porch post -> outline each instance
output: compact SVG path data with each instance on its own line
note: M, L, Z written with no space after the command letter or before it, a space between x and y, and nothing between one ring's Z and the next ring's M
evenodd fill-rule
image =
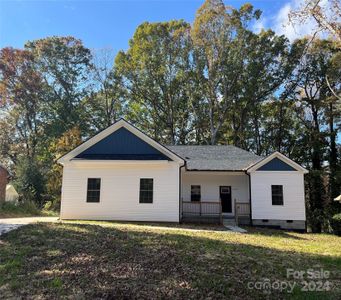
M222 208L221 198L219 203L220 205L219 204L220 215L220 223L223 224Z
M238 224L238 211L236 198L234 198L234 208L235 220L237 226Z

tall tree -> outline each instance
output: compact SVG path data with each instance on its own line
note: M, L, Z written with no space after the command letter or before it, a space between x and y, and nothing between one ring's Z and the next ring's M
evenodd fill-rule
M311 40L312 40L321 33L323 34L327 34L331 39L335 40L335 44L336 48L341 49L341 3L337 0L329 0L325 1L319 0L305 0L297 10L291 10L288 16L290 21L293 26L300 25L306 25L304 24L311 21L315 24L315 28L312 30L311 35L312 35ZM335 97L341 102L341 97L340 90L335 90L331 85L327 75L325 79L329 88ZM340 50L338 56L337 54L337 59L340 60Z
M88 93L87 78L91 66L90 61L90 51L84 47L80 41L71 37L53 37L27 43L24 50L4 48L0 52L0 105L2 110L0 116L0 123L5 125L0 134L1 156L11 160L15 167L16 182L22 182L21 193L29 200L36 200L40 206L43 200L42 194L45 190L46 175L48 168L52 166L53 154L48 149L49 144L73 124L79 124L85 136L86 130L83 116L85 110L83 106L84 98Z
M229 115L228 118L232 120L233 128L239 128L232 133L234 144L243 148L250 149L259 155L263 154L265 149L262 144L262 137L264 134L261 123L263 103L272 100L274 93L280 89L287 78L288 78L298 62L302 51L302 47L295 46L291 46L288 40L283 36L277 36L272 30L262 31L258 35L252 34L246 45L249 49L244 60L243 66L240 77L240 90ZM249 140L241 139L245 135L244 130L249 137ZM243 134L240 138L237 134Z
M101 49L92 52L93 59L92 62L92 69L91 78L94 85L90 94L86 99L86 108L89 116L88 119L90 122L90 127L97 131L109 126L115 122L121 115L122 117L125 102L126 94L122 88L121 78L117 74L113 67L115 55L113 49Z
M45 109L46 118L48 119L48 128L49 136L58 137L66 131L75 126L79 126L82 130L86 124L82 116L84 111L83 102L84 98L88 95L90 86L89 77L91 69L91 51L85 47L80 40L73 37L58 37L54 36L28 42L25 46L25 49L33 54L36 65L50 89L50 93L46 94Z
M202 86L203 93L198 106L202 111L197 114L204 117L208 116L210 133L209 140L209 144L216 144L217 136L222 126L233 99L236 97L239 86L238 80L244 57L244 48L246 36L250 34L243 26L243 23L253 18L258 18L260 14L259 10L254 12L252 6L243 7L238 11L224 5L223 1L217 0L208 0L198 9L191 33L195 49L194 58L197 67L198 77ZM229 72L223 72L224 67L229 69Z
M190 130L189 105L189 100L192 92L187 88L189 79L191 62L190 55L191 46L189 36L190 25L183 21L171 21L160 23L144 23L138 27L127 51L119 53L116 58L115 65L117 73L122 79L130 100L129 110L128 114L132 120L159 141L172 144L185 141L187 134Z
M261 133L260 139L262 151L261 155L268 155L276 151L280 152L300 163L304 163L306 158L304 146L305 141L304 138L304 131L302 128L300 120L295 113L295 107L296 103L294 100L286 99L279 99L274 97L274 98L264 102L261 106L261 114L259 117Z
M43 123L41 118L42 112L42 104L46 90L46 86L40 72L36 69L34 57L30 51L8 48L3 48L0 52L0 106L3 111L1 115L7 123L9 131L11 135L8 135L5 130L1 134L2 137L7 139L2 150L2 152L12 158L13 163L16 163L18 152L16 154L12 153L13 148L16 148L20 154L31 158L35 157L39 140L42 136L43 132Z
M324 181L325 173L323 165L325 160L328 147L334 148L336 132L333 104L329 98L333 96L327 85L325 78L330 69L333 52L332 42L325 40L314 40L302 58L301 62L294 74L293 84L296 88L294 95L296 100L296 110L303 126L305 131L308 154L307 160L310 170L308 177L308 187L309 199L308 204L310 216L310 220L313 231L320 232L323 227L324 208L331 199L327 197ZM325 130L327 124L332 131ZM329 161L337 159L329 156ZM329 153L333 152L333 156L336 154L334 149ZM328 166L330 167L335 163L333 162ZM333 170L330 174L334 174ZM328 137L330 143L328 144Z
M259 104L270 96L275 90L279 88L283 81L290 73L295 60L287 39L282 36L276 36L273 31L263 31L258 35L249 30L250 23L261 16L261 12L249 4L245 4L238 10L225 6L222 0L208 0L198 9L192 30L192 35L194 46L194 59L198 74L198 79L202 87L202 96L199 100L201 104L196 106L201 110L198 114L204 118L208 117L210 129L209 134L209 143L214 144L218 142L223 130L230 133L223 138L229 140L237 146L248 148L246 138L248 134L246 129L249 119L253 120L254 135L256 152L261 153L259 138L260 134L258 116L260 115Z

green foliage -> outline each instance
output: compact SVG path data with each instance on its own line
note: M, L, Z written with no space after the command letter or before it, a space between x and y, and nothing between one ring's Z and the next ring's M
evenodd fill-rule
M337 214L332 217L330 222L334 233L341 236L341 213L339 214Z
M54 194L50 194L54 196L55 196L56 194L56 198L53 200L48 201L44 204L43 209L44 212L48 212L46 213L49 214L49 212L59 212L60 208L60 199L58 191L55 195Z
M47 173L47 180L46 185L47 193L49 196L50 201L45 204L44 208L48 210L52 210L57 211L60 207L60 194L62 183L62 166L56 163L56 160L82 143L81 134L79 127L75 127L65 132L59 139L54 141L50 144L49 151L53 157L54 161L50 167Z
M57 277L55 278L50 282L50 286L51 288L60 289L62 287L63 283L61 279Z
M330 210L330 203L339 191L336 182L336 175L337 171L340 167L337 156L336 137L338 133L337 123L337 119L340 113L336 106L336 99L325 78L329 75L337 71L333 69L333 60L336 50L332 41L326 40L316 40L307 45L300 64L296 67L287 86L289 96L295 103L294 112L299 119L302 127L303 140L307 150L303 157L311 173L307 176L308 214L313 232L319 232L325 228L326 221L329 213L336 213ZM336 89L339 80L334 77L330 77L329 85ZM323 165L326 159L329 163L329 172L328 185L326 187L327 173ZM305 44L306 40L295 42Z
M139 124L141 128L158 140L167 143L184 142L190 125L190 118L189 111L192 94L191 83L191 42L189 34L190 25L183 21L169 21L171 22L153 23L145 22L139 26L129 44L130 48L125 52L120 52L117 56L115 62L115 69L117 76L121 77L130 102L127 113L130 120L134 123Z
M1 204L0 205L0 216L3 217L8 217L29 216L37 216L41 214L41 212L38 208L35 202L29 201L24 201L22 202L17 202L19 203L11 202L5 202Z
M50 147L66 132L76 126L81 130L80 135L86 137L89 133L89 125L87 111L84 107L85 99L89 92L89 80L92 67L90 50L83 46L81 41L72 37L50 37L28 42L24 50L8 48L0 49L0 107L5 110L0 116L1 129L0 134L0 156L13 166L12 172L20 194L25 201L35 201L40 208L44 204L43 194L47 191L53 193L48 197L54 199L59 197L60 189L61 171L52 170L48 172L54 164L55 154ZM49 174L55 181L55 188L51 190L51 185L45 186L47 182L51 181Z
M44 81L42 75L36 67L34 56L29 51L10 48L2 48L0 52L0 106L3 110L2 117L4 131L1 130L0 137L4 146L1 150L2 154L9 155L13 162L15 163L20 154L31 157L35 156L37 146L42 138L42 132L43 122L41 118L41 111L44 100L47 85Z
M196 64L196 71L202 96L198 101L196 115L200 118L209 118L210 132L208 137L209 143L214 144L224 141L223 131L229 130L228 137L234 145L247 149L247 143L248 133L253 131L252 138L256 137L255 150L257 154L261 154L260 144L261 126L259 118L261 103L268 99L283 83L293 68L297 59L297 53L296 48L291 48L287 39L282 36L278 36L270 30L256 34L249 30L251 23L259 18L260 11L254 9L252 5L246 4L238 10L224 5L223 1L206 1L198 11L191 31L194 47L194 60Z
M91 60L92 56L90 50L82 45L81 40L69 36L65 37L58 37L54 36L33 41L27 42L25 48L34 58L38 69L41 75L48 84L48 89L45 94L43 112L44 116L48 122L46 130L48 135L54 137L58 137L67 130L75 126L79 126L85 131L86 122L82 122L84 116L83 113L82 100L89 94L89 84L88 80L91 69Z
M30 159L26 157L22 157L18 162L16 168L16 180L13 182L19 194L21 195L24 202L32 202L36 203L38 207L42 207L43 203L43 197L45 190L45 181L46 179L42 173L40 164L35 160Z

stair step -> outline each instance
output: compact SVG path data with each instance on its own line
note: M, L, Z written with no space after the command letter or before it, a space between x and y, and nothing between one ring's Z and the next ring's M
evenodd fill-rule
M227 219L223 219L223 225L226 226L235 226L236 224L235 220Z

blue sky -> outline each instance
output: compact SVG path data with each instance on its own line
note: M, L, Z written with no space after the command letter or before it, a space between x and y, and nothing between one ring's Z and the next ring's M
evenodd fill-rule
M196 11L204 0L133 0L75 0L71 1L35 0L0 0L0 47L10 46L18 48L22 48L26 41L53 35L71 35L81 39L87 47L92 49L103 48L111 48L115 51L128 48L128 42L138 25L145 21L155 22L176 19L184 19L189 22L193 22ZM252 0L252 4L263 11L263 19L254 26L255 31L265 27L270 27L281 33L287 33L281 25L288 9L295 5L294 0L273 1L269 0ZM247 1L226 1L226 3L234 7L239 7Z

